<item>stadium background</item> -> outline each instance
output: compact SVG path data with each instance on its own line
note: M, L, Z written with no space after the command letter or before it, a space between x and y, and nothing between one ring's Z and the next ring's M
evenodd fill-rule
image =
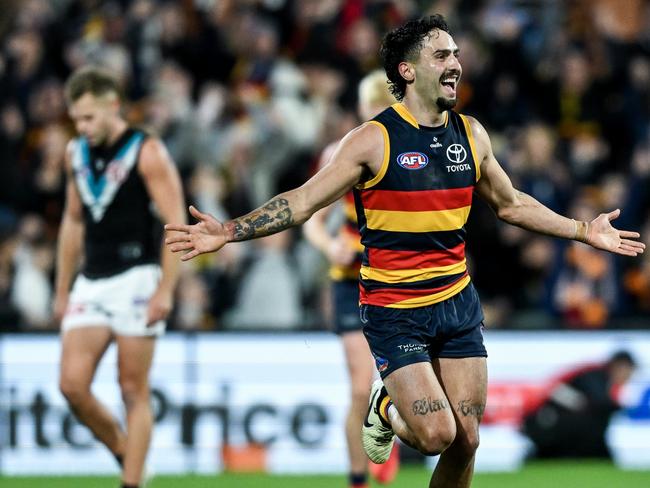
M129 99L127 118L161 135L180 169L189 202L223 219L248 212L276 193L298 185L313 173L321 149L359 123L355 114L356 82L379 65L377 54L382 33L409 18L432 12L442 12L449 20L465 68L457 110L475 116L488 128L497 156L517 186L556 211L583 219L617 207L624 209L617 225L650 235L650 4L643 0L487 0L483 1L345 0L182 0L174 1L0 0L0 328L2 335L2 415L6 420L28 384L26 396L45 387L59 404L45 366L36 360L33 376L11 376L13 341L32 343L56 341L50 310L56 237L63 204L63 155L66 141L73 133L63 103L62 82L75 67L92 62L109 68L123 80ZM483 302L490 333L499 338L499 329L556 331L553 341L564 343L567 329L580 330L585 342L605 340L605 346L567 358L549 352L535 361L547 363L547 378L578 361L602 359L617 346L646 348L650 318L650 254L634 259L611 257L579 244L557 241L498 223L488 208L476 201L467 227L469 267ZM323 258L305 242L299 229L260 240L226 247L221 253L184 266L170 328L180 332L169 341L184 341L185 365L197 362L191 346L228 337L209 333L256 331L241 342L242 358L258 343L274 347L275 336L308 344L298 333L311 332L330 344L329 358L342 361L328 333L331 310ZM650 411L648 364L643 363L630 388L631 411ZM3 430L3 472L11 472L9 430ZM342 373L337 387L344 402L345 386ZM516 335L525 344L539 336ZM22 354L17 369L28 371ZM636 419L647 423L650 413ZM56 348L45 355L55 359Z

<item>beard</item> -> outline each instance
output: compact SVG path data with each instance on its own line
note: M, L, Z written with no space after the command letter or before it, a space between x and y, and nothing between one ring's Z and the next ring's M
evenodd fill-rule
M438 97L436 100L436 104L438 108L442 111L452 109L457 103L457 98L450 98Z

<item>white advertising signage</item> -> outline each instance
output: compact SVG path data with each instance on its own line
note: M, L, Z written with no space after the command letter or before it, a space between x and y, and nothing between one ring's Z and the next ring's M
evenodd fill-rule
M348 400L348 385L341 342L332 334L278 334L169 334L158 342L151 379L156 420L149 462L155 473L216 473L227 467L233 469L260 468L272 472L321 473L348 470L343 429ZM518 432L518 424L530 397L563 372L580 364L605 360L614 350L627 349L641 365L622 396L628 408L614 418L607 437L619 465L650 468L650 333L511 333L487 331L486 338L489 355L490 388L477 461L478 470L501 470L517 468L525 454L529 443ZM7 335L0 338L0 474L91 473L115 473L115 461L69 413L58 387L59 338L55 336ZM99 367L92 390L120 418L124 417L117 380L115 350L111 348Z

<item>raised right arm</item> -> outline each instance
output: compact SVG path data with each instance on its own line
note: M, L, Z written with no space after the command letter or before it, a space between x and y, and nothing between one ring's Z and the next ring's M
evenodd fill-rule
M384 156L384 143L382 131L376 124L366 123L350 132L344 137L327 164L302 186L274 197L262 206L248 214L222 224L211 216L200 212L192 206L189 212L200 221L193 225L184 225L170 224L165 226L166 230L177 232L172 236L167 238L166 242L174 252L188 251L181 259L187 260L203 253L216 251L228 242L248 240L269 235L303 223L315 212L340 198L356 184L374 176L380 169Z
M72 281L75 275L81 254L84 229L82 214L82 204L74 180L72 169L72 160L73 142L70 142L66 151L65 167L67 176L66 181L66 198L63 216L59 231L57 251L54 314L56 322L61 320L67 306L69 292Z

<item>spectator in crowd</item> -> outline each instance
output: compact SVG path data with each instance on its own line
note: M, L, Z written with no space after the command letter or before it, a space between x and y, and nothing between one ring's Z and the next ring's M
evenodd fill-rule
M650 135L650 54L648 41L650 4L641 0L561 2L551 11L539 2L504 2L500 0L355 0L199 1L177 2L146 0L123 1L33 0L5 2L0 27L0 219L15 220L13 234L28 215L39 214L46 222L42 246L53 248L63 202L60 141L73 135L62 104L62 83L76 67L93 62L109 68L119 77L132 104L125 108L129 121L150 127L169 146L187 189L200 187L191 182L204 177L221 180L217 206L230 215L246 213L273 194L301 184L310 174L317 156L351 115L345 109L356 104L356 82L378 65L377 41L384 32L410 18L437 11L449 15L466 69L457 107L485 122L498 156L519 185L556 210L567 210L587 190L602 193L615 173L629 191L622 219L627 227L639 230L650 223L650 190L636 168L646 165ZM556 283L572 269L561 246L551 246L533 236L504 230L487 209L477 204L467 225L468 232L486 236L485 240L469 248L477 286L497 318L496 327L557 327ZM237 301L238 266L261 250L252 245L230 261L207 260L189 270L208 293L203 312L210 316L195 327L221 327ZM627 319L644 311L641 283L650 279L645 267L618 257L611 265L617 302L608 306L601 327L642 322ZM299 317L327 317L312 285L319 282L318 269L301 269L298 297ZM494 252L508 253L512 269L495 271L489 266L498 260ZM283 253L304 247L299 232L276 250ZM200 190L187 194L196 203L207 198ZM588 324L579 318L563 325L582 328ZM18 327L30 328L19 312Z

